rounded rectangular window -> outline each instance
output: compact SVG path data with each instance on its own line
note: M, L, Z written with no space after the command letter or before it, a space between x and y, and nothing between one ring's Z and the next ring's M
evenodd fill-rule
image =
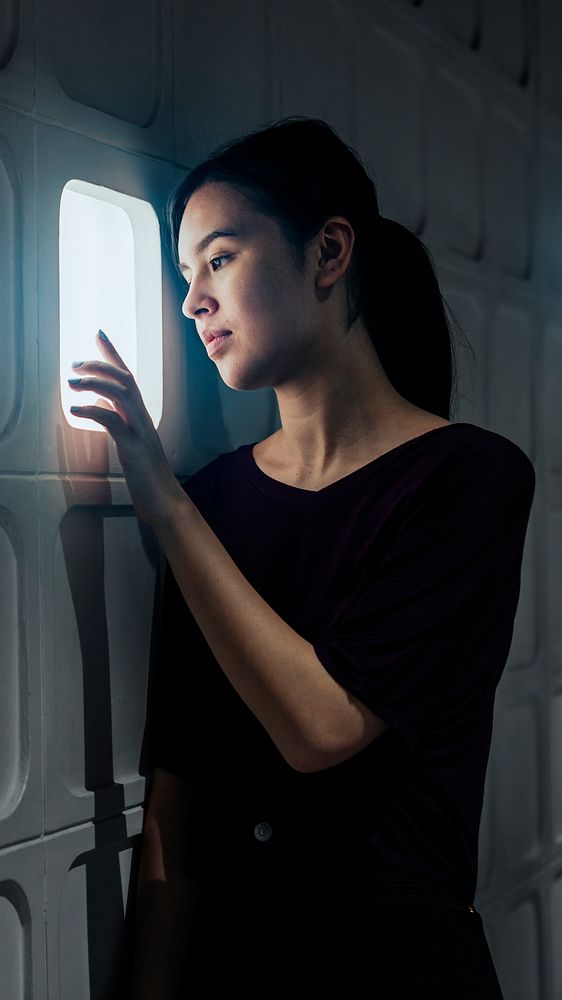
M160 232L157 215L152 205L145 201L83 180L73 179L66 183L61 196L59 226L60 356L60 389L62 409L66 420L71 426L106 433L105 428L94 420L82 418L69 412L72 405L95 405L101 394L88 391L77 392L68 386L68 378L79 377L80 371L71 369L72 361L106 360L97 345L96 335L99 328L105 332L135 377L147 409L156 428L161 420L163 403L162 322L162 282Z

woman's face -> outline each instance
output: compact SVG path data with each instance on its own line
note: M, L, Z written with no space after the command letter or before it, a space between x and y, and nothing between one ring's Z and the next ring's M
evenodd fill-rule
M245 390L281 385L303 373L309 364L314 365L316 352L322 348L320 306L310 274L300 274L290 254L290 249L276 221L254 210L242 194L228 184L207 184L194 192L186 206L179 231L178 250L180 263L189 288L181 310L185 316L194 320L200 337L208 329L229 330L232 334L223 340L212 357L225 384L234 389ZM197 255L197 244L215 230L228 230L238 235L216 237Z

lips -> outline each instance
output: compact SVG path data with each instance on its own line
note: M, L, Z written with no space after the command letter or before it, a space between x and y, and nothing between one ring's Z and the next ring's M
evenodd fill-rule
M208 344L218 337L227 335L231 334L231 331L224 329L215 329L210 328L203 330L201 335L205 343Z

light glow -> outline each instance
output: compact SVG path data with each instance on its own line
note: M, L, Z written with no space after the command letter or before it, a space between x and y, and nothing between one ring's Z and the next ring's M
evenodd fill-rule
M89 391L75 391L68 386L68 378L79 377L82 371L71 367L73 361L107 360L97 345L96 335L99 328L105 332L135 377L145 403L156 428L161 420L163 401L162 371L162 282L160 233L157 215L149 202L86 181L71 179L65 186L61 194L59 228L60 357L60 392L62 409L66 420L73 427L107 433L100 423L69 413L72 405L95 405L101 394Z

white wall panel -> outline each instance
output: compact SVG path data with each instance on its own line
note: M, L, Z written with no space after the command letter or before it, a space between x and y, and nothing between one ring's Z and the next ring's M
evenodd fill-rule
M44 885L43 881L44 849L41 843L26 844L0 851L0 994L3 1000L48 1000L45 970L44 918Z
M547 635L549 662L552 670L562 671L562 561L561 557L562 547L562 509L551 510L547 515L546 530L547 545L546 549L547 601L548 630Z
M553 112L556 116L559 124L562 124L562 61L560 57L560 41L562 37L562 7L557 0L536 0L535 7L537 11L539 54L541 70L540 77L540 91L541 101L549 111Z
M58 0L44 5L49 9L48 36L53 72L62 90L72 101L103 112L111 117L145 129L152 124L162 97L162 35L163 23L159 5L150 0L122 0L118 7L94 5L83 0Z
M503 102L493 102L486 120L486 149L484 170L485 198L485 256L508 273L523 277L527 276L531 265L530 256L531 251L530 234L532 189L530 183L531 143L530 114L521 115L519 111Z
M125 965L127 958L127 927L130 922L134 888L129 882L131 856L142 828L142 809L138 808L104 823L90 823L74 829L62 831L46 839L46 897L51 917L47 929L48 979L49 997L58 1000L100 1000L109 997L126 997Z
M551 890L549 898L549 920L551 932L550 937L550 953L552 957L552 998L562 997L562 949L560 945L562 938L562 871L558 871L552 881ZM559 753L562 757L562 745ZM557 786L559 790L562 786L560 783Z
M529 81L530 67L530 48L533 14L532 5L523 0L487 0L482 5L481 51L483 55L488 57L497 69L521 87Z
M0 633L2 637L1 656L2 661L3 695L0 705L0 817L9 813L20 790L20 761L23 740L21 730L22 701L19 685L20 662L23 658L20 646L20 595L18 585L18 558L13 544L3 522L13 530L13 522L7 509L0 506L0 592L2 596L0 607Z
M510 438L530 456L534 457L534 369L533 362L539 340L539 329L533 311L532 303L517 299L513 293L504 292L503 288L497 290L493 300L489 336L488 360L489 424L493 430Z
M279 100L272 74L271 58L272 44L269 35L268 15L270 6L265 0L240 0L235 4L227 0L216 0L212 3L186 3L182 0L172 0L174 28L173 34L175 77L176 82L175 97L176 160L193 166L220 143L261 125L265 117L274 117Z
M541 723L541 713L536 699L530 698L524 702L507 706L503 715L496 722L496 737L498 746L499 782L499 820L498 841L501 846L500 854L502 867L513 870L527 866L539 857L545 831L545 799L543 787L537 780L542 756L540 741L544 727Z
M560 413L560 388L562 384L562 313L560 313L560 322L556 322L554 317L547 317L544 327L544 343L543 366L541 372L541 384L544 396L544 420L545 460L548 473L562 474L562 421L559 417Z
M431 85L431 92L427 95L429 124L428 161L428 180L430 200L429 227L450 250L467 257L476 257L481 253L482 237L482 183L480 169L481 159L483 103L468 74L463 74L460 67L445 65L437 66Z
M272 41L275 48L276 63L280 68L280 100L282 113L292 113L297 105L300 114L329 119L332 125L345 128L351 103L354 61L351 45L351 23L348 14L336 0L309 0L305 5L299 0L287 0L282 4L270 10ZM330 87L326 88L325 74L327 65L331 66ZM302 80L307 80L307 87L303 93ZM309 44L314 37L314 45Z
M4 0L1 10L0 27L0 101L25 110L30 110L32 106L34 85L34 40L33 31L34 27L33 0Z
M415 229L420 227L427 210L427 193L422 165L423 160L424 106L424 63L419 50L419 41L413 38L405 25L401 25L399 34L392 33L370 24L356 40L356 87L361 97L354 112L357 131L356 145L373 170L381 214L394 218Z
M480 31L480 4L475 0L457 0L452 4L446 0L438 0L437 8L442 25L456 40L461 42L468 47L473 47Z
M552 695L550 718L551 752L552 769L551 782L552 812L552 840L558 846L562 846L562 688ZM562 880L557 889L558 895L562 890ZM559 918L562 922L562 906ZM562 940L562 933L558 939ZM559 899L562 905L562 898Z
M2 597L0 612L0 674L2 681L0 704L0 847L39 835L42 829L42 730L39 614L39 572L38 568L36 487L34 480L2 477L0 481L0 593Z
M18 365L18 356L16 332L19 312L17 298L18 289L21 285L21 267L17 267L21 260L21 244L16 247L18 240L17 233L18 211L21 207L21 198L16 197L21 193L15 187L15 165L9 149L3 141L3 155L0 161L0 199L3 228L2 236L4 252L0 258L2 298L2 311L9 335L3 339L3 351L6 364L2 367L3 385L0 400L0 439L8 434L19 402L18 396L21 383L16 376L22 372Z
M25 985L26 971L29 978L30 969L26 967L25 942L23 920L16 903L8 897L8 888L0 885L0 939L4 944L3 958L1 971L3 989L7 991L12 1000L25 1000ZM6 896L1 892L5 888Z
M542 995L541 984L543 977L541 973L540 914L540 904L537 895L533 893L531 897L521 899L504 917L499 929L499 972L505 995L510 1000L540 1000Z
M37 439L36 416L37 380L35 351L37 310L35 290L36 255L34 233L35 214L34 201L34 124L26 115L5 109L2 113L0 124L0 236L2 251L0 255L0 307L2 314L2 364L0 368L0 462L3 469L12 472L35 471L37 466Z
M538 192L540 219L537 243L537 267L540 286L549 295L562 292L562 265L561 242L562 218L562 186L560 182L562 175L562 131L558 143L546 139L539 143L540 159L540 175L538 181Z
M174 157L172 105L172 68L170 59L166 57L171 45L170 0L123 0L118 4L94 4L79 0L43 0L37 6L37 82L36 109L41 117L79 129L106 142L169 159Z
M60 479L43 479L40 484L40 516L45 588L44 592L46 739L46 829L50 831L88 819L110 817L143 800L146 780L138 773L145 718L154 590L159 553L154 534L134 517L125 482L83 477L72 486Z

